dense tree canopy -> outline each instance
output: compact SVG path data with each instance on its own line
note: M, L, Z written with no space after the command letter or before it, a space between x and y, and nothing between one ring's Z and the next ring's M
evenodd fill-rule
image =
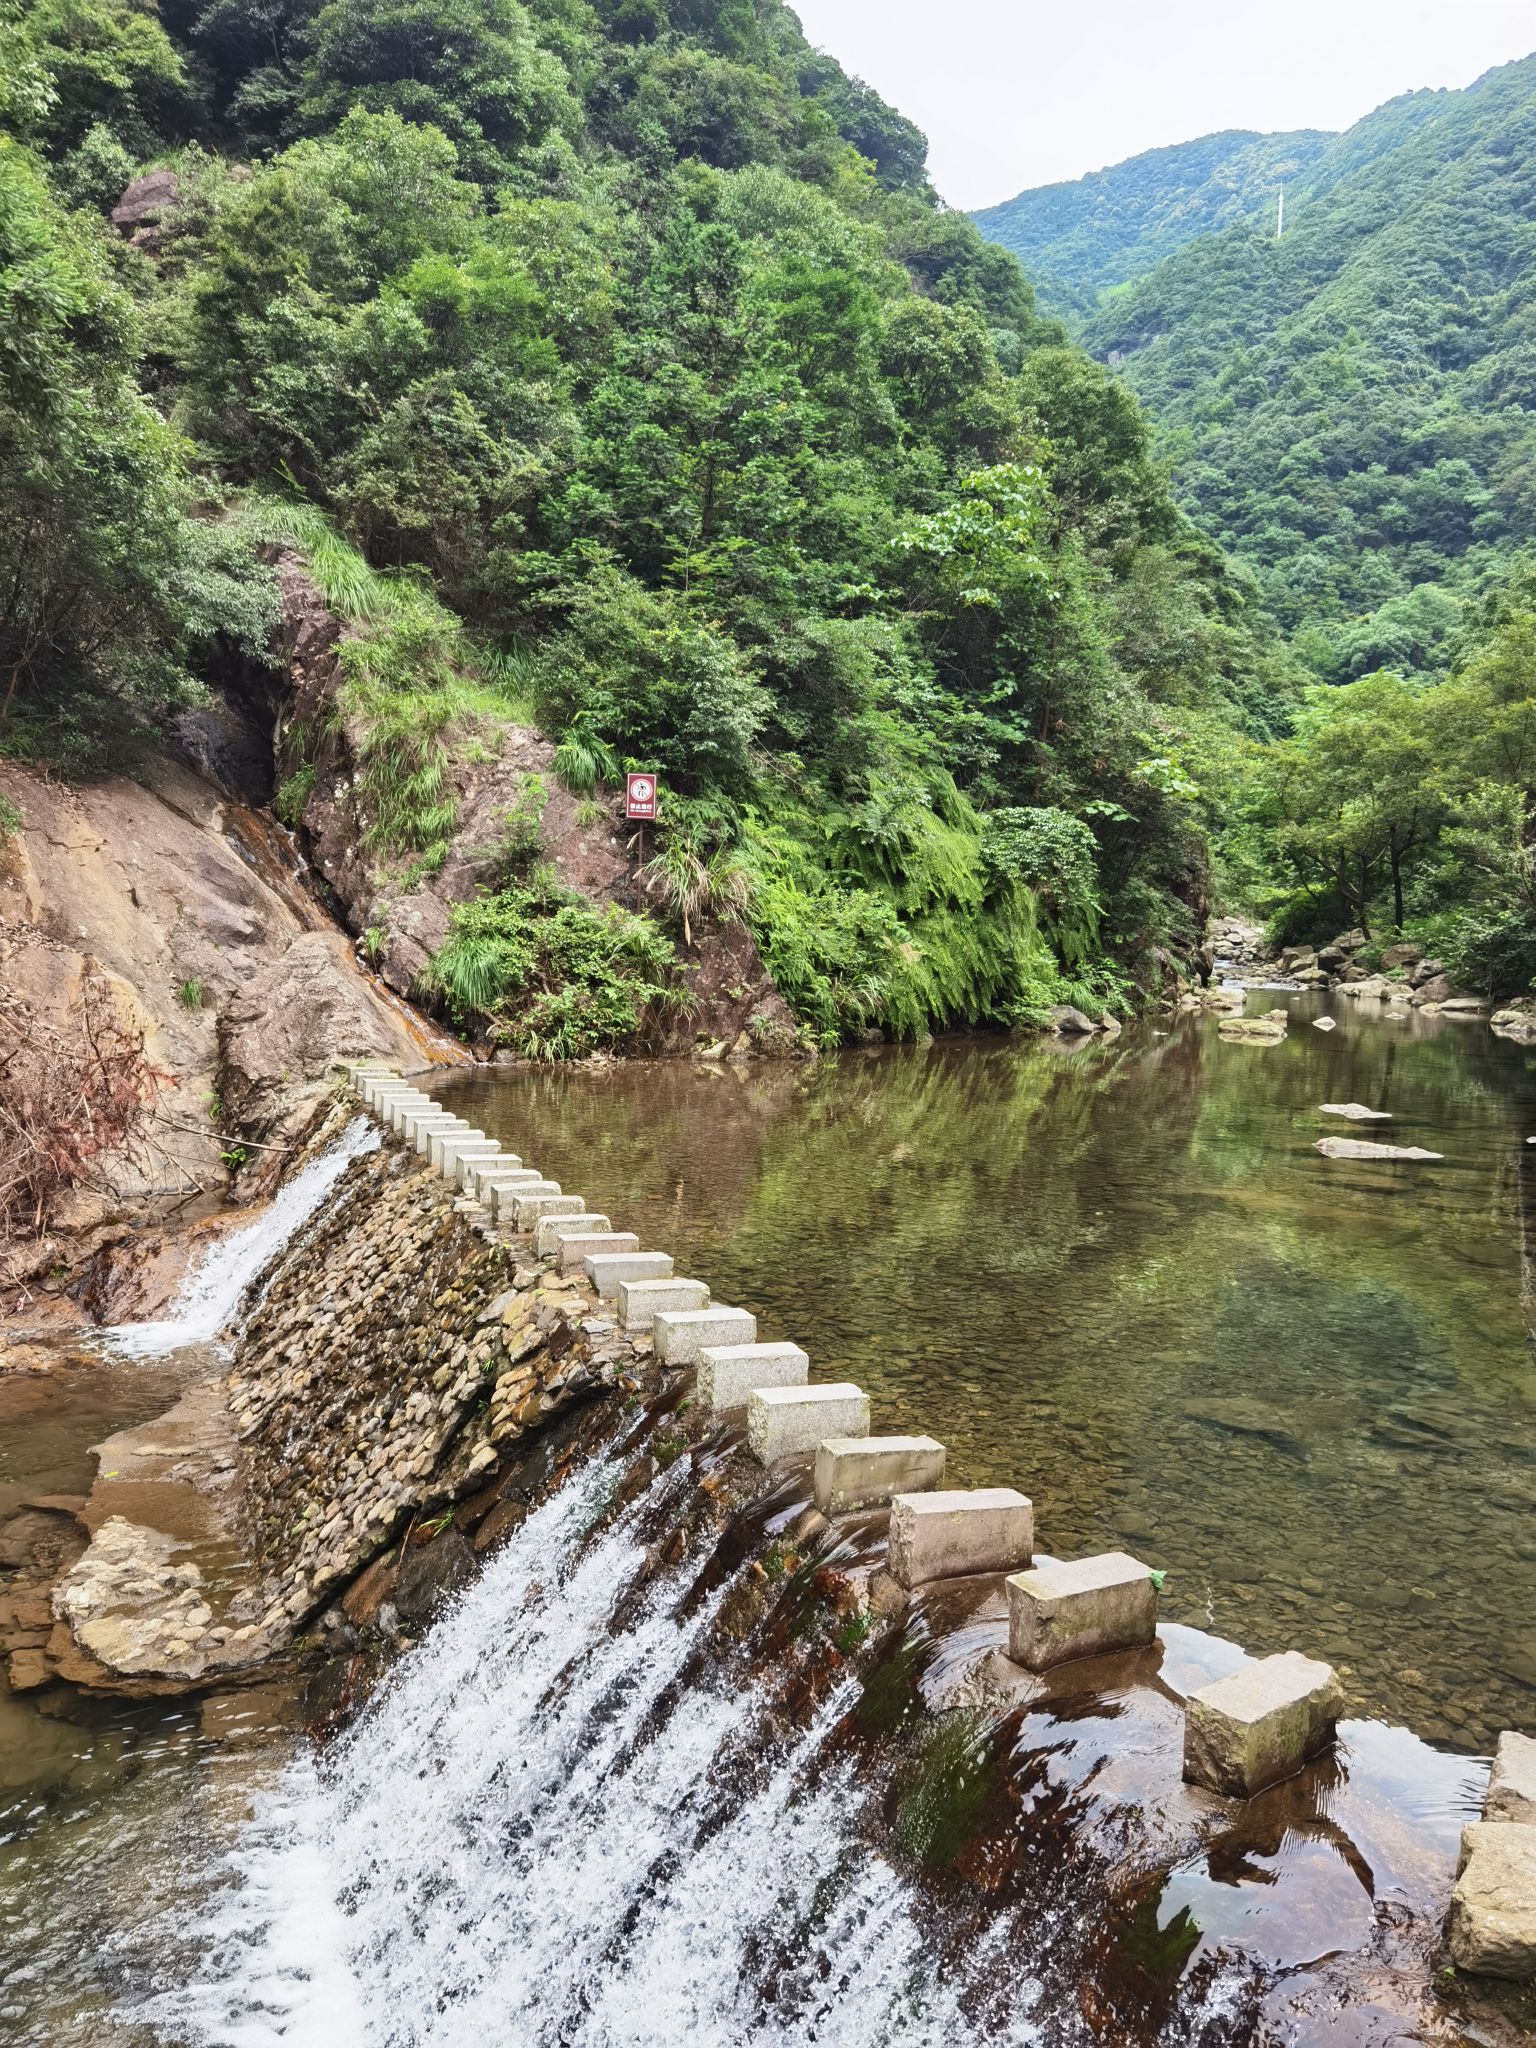
M10 655L16 700L2 745L85 702L130 713L184 687L209 632L260 634L262 583L236 536L338 533L365 555L376 624L350 651L379 732L411 736L392 799L397 843L425 859L443 829L421 736L453 701L456 664L479 704L532 705L578 779L643 762L666 776L665 859L749 917L778 980L817 1033L1029 1018L1065 995L1102 1008L1194 942L1208 892L1206 769L1234 725L1262 741L1283 727L1290 676L1256 624L1253 590L1177 510L1124 387L1037 317L1019 265L932 197L918 131L808 44L779 0L224 0L156 13L111 0L4 0L6 175L4 283L37 336L0 391L10 519L31 502L82 545L101 612L50 629L49 657ZM175 172L175 198L132 248L102 218L130 172L153 161ZM519 933L541 899L518 897Z

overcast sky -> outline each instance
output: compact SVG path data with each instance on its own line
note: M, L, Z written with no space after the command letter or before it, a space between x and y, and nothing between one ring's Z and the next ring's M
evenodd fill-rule
M933 180L949 203L969 209L1006 199L1023 188L1076 177L1144 150L1224 129L1344 128L1385 100L1411 88L1464 86L1486 69L1536 50L1536 10L1529 0L1159 0L837 0L792 0L809 38L867 80L928 133Z

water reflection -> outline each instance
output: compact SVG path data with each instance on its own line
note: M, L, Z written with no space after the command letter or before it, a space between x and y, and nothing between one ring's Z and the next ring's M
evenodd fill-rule
M1536 1441L1525 1319L1525 1137L1536 1124L1528 1056L1474 1025L1387 1022L1345 1007L1330 1035L1306 1027L1317 999L1298 996L1290 1039L1273 1048L1222 1042L1206 1019L1079 1047L959 1043L849 1055L813 1070L662 1065L566 1074L482 1071L443 1088L451 1105L711 1284L717 1299L754 1308L762 1335L802 1341L819 1375L856 1377L876 1399L877 1428L929 1430L947 1443L958 1483L1016 1482L1033 1494L1043 1541L1058 1554L1123 1545L1169 1571L1163 1611L1263 1651L1298 1646L1339 1663L1361 1704L1466 1748L1531 1719L1536 1680L1536 1543L1529 1512ZM1437 1167L1320 1159L1318 1104L1346 1099L1390 1110L1389 1137L1446 1153Z

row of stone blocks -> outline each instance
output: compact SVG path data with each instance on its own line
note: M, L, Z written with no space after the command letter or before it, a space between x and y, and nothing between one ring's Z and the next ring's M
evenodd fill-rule
M1536 1979L1536 1740L1508 1730L1499 1738L1480 1820L1464 1827L1449 1922L1451 1958L1459 1969L1516 1980Z
M1035 1565L1032 1501L1012 1488L944 1489L945 1448L928 1436L872 1437L868 1395L850 1383L810 1384L808 1354L792 1343L758 1343L752 1314L713 1303L704 1283L676 1276L669 1255L641 1250L638 1240L470 1127L390 1072L356 1069L356 1085L368 1105L439 1171L567 1270L581 1268L629 1331L651 1330L657 1359L668 1366L696 1368L698 1397L711 1414L746 1408L749 1450L764 1465L810 1454L816 1503L829 1516L889 1506L888 1565L894 1579L908 1592L948 1577L1008 1573L1009 1656L1037 1674L1086 1657L1148 1648L1157 1634L1157 1582L1152 1569L1123 1553ZM1327 1665L1292 1653L1256 1660L1189 1697L1183 1761L1185 1776L1218 1792L1246 1797L1289 1775L1331 1742L1341 1703L1335 1675Z

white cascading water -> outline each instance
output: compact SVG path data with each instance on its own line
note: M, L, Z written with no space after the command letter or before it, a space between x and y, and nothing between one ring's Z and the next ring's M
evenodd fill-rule
M187 1959L174 1986L123 2001L118 2014L165 2041L256 2048L694 2048L821 2042L852 2048L921 2048L976 2039L923 1939L918 1897L858 1831L862 1799L848 1769L825 1754L825 1740L849 1698L833 1698L810 1729L782 1744L741 1675L679 1678L713 1611L677 1620L678 1581L658 1579L615 1627L614 1604L643 1562L631 1515L590 1543L583 1539L614 1479L601 1464L541 1506L410 1656L343 1742L291 1765L219 1867L199 1874L160 1951ZM1021 2012L1015 2031L988 2024L988 2042L1034 2039ZM688 1483L686 1461L661 1484Z
M289 1178L258 1217L214 1246L185 1280L168 1318L113 1326L101 1332L102 1340L121 1356L160 1356L188 1345L212 1342L233 1318L247 1290L304 1223L314 1214L351 1162L378 1148L381 1141L377 1126L361 1116L351 1123L336 1146Z

